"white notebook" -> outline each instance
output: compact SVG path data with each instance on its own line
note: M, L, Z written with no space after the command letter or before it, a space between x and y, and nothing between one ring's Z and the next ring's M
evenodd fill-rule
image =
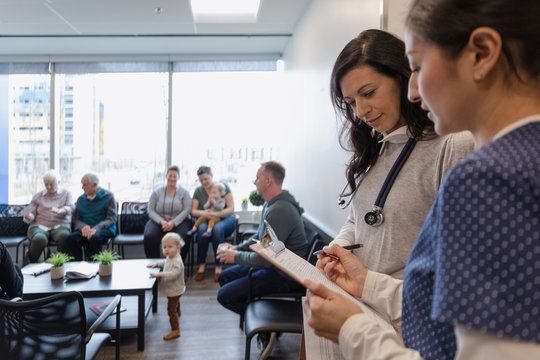
M22 273L28 275L32 275L36 276L49 271L53 266L53 264L42 262L43 263L39 263L29 264L27 265L21 269Z

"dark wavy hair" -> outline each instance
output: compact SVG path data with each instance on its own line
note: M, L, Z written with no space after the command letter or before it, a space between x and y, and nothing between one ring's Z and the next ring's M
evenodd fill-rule
M383 136L357 118L351 106L345 102L340 85L342 78L353 69L363 66L369 66L381 74L394 79L398 82L400 89L400 111L413 138L420 140L436 137L433 122L427 117L427 113L421 108L419 103L411 103L408 99L408 84L411 73L406 55L403 41L392 35L383 31L374 29L364 31L346 45L337 58L332 72L330 85L331 95L335 111L343 117L339 137L340 145L346 150L353 152L346 170L346 178L351 191L348 195L355 191L358 177L369 167L376 163L381 145L379 141Z
M523 80L518 70L523 71L536 81L540 80L540 27L532 24L537 23L540 12L540 0L524 0L517 2L513 0L477 0L473 1L461 0L417 0L412 3L406 22L407 28L417 36L440 47L450 59L455 59L468 42L471 34L477 28L483 26L489 27L497 31L502 39L502 52L507 62L509 69L519 80Z

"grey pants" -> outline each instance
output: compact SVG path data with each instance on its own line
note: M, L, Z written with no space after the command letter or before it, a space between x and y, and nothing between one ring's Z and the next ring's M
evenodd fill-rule
M27 235L30 240L30 244L28 254L30 262L37 262L41 254L45 248L48 244L49 238L55 241L56 245L62 247L61 246L66 238L70 233L71 229L67 227L60 227L47 231L42 229L37 226L32 226L28 231L28 235Z

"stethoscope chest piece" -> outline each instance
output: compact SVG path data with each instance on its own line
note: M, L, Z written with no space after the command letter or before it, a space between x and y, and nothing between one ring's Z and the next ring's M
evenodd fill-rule
M367 224L375 227L380 225L384 222L383 209L386 199L393 184L416 144L415 139L409 139L396 160L386 178L374 204L372 210L365 215L364 219Z
M372 211L366 213L364 219L367 224L375 227L380 225L383 223L384 219L383 213L381 208L375 206Z

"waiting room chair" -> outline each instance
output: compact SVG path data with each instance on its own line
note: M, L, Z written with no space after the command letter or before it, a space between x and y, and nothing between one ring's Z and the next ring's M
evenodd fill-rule
M257 233L258 228L260 221L243 220L237 222L235 234L235 243L238 244L247 239L253 235Z
M118 234L113 239L111 243L111 249L116 245L120 256L125 257L124 246L135 245L140 245L144 243L144 228L149 218L147 212L148 202L122 202L121 209L118 219Z
M305 294L305 290L293 293L277 293L258 298L253 298L251 292L251 274L255 269L252 268L248 275L249 282L248 291L248 304L245 312L241 320L246 335L245 356L246 360L250 359L251 345L251 341L254 336L263 332L270 333L269 341L259 358L265 359L271 352L279 333L301 333L303 325L303 313L301 299ZM315 258L312 253L325 245L320 236L317 232L305 226L306 238L308 239L309 251L306 260L313 264L317 263Z
M92 325L87 329L85 305L81 293L74 291L57 294L39 299L26 301L0 300L0 353L2 359L11 360L51 359L59 360L70 359L95 359L100 349L111 339L111 335L107 333L97 333L96 330L116 308L116 359L119 359L120 321L120 311L121 295L116 295L109 305Z
M19 249L22 244L23 248L23 257L24 255L24 248L29 245L29 241L27 238L28 224L23 221L22 210L28 205L18 205L0 204L0 241L7 247L16 247L15 263L19 263Z

